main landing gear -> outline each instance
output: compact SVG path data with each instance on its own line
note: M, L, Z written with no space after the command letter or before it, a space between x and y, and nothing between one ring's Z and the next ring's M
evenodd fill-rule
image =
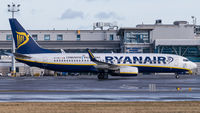
M108 79L108 74L106 73L99 73L98 76L99 81L100 80L104 80Z

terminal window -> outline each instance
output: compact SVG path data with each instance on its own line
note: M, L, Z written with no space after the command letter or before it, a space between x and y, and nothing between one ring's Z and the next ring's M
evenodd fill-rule
M32 34L32 38L37 41L38 39L38 35L34 34L33 36Z
M57 34L57 40L63 40L63 35L59 34L58 36Z
M125 42L128 43L150 43L149 36L149 32L143 31L132 31L130 32L126 32L125 37Z
M80 34L77 34L77 40L80 40L81 38Z
M16 67L16 72L19 72L19 67ZM9 69L10 73L12 71L12 67L10 67Z
M50 40L50 35L44 35L44 40Z
M200 26L195 26L195 33L200 34Z
M111 34L109 40L114 40L114 36L115 35Z
M12 36L13 35L10 34L6 35L6 40L12 40Z

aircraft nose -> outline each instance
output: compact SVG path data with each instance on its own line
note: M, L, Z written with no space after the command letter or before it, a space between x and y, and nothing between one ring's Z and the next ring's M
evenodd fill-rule
M192 69L197 69L197 64L195 63L192 64Z
M195 72L196 74L197 72L197 64L193 62L191 62L190 65L190 69L189 73L191 74Z

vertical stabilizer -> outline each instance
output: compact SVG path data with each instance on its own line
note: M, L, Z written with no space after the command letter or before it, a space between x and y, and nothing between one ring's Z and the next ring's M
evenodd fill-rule
M10 24L14 40L16 49L16 53L27 54L31 54L46 53L53 53L55 52L45 49L44 49L39 46L36 41L32 39L32 38L28 33L20 24L15 18L11 18L13 19L9 19Z

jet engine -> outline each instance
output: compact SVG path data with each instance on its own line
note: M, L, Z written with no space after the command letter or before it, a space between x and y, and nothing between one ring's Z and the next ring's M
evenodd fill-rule
M125 66L120 66L119 70L116 72L110 75L115 76L137 76L138 74L138 68L137 67Z

